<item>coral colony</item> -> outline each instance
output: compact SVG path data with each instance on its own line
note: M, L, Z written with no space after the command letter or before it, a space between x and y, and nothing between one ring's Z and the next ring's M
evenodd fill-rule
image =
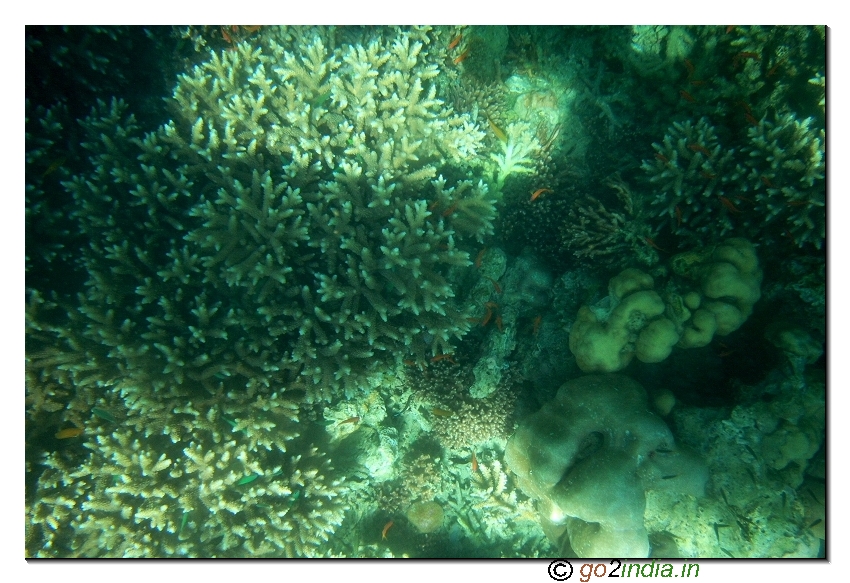
M820 26L442 27L312 27L208 26L168 28L28 27L26 137L26 554L31 557L616 557L620 558L817 557L825 553L825 28Z

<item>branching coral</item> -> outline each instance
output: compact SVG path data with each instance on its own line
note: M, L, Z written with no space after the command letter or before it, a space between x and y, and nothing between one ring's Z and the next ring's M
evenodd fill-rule
M220 54L215 53L180 79L174 93L175 119L144 137L121 103L102 104L84 124L93 170L65 182L76 203L75 218L92 243L83 260L90 278L76 308L70 308L64 327L73 329L74 341L61 337L65 350L83 351L103 379L122 377L166 393L184 385L201 394L215 393L221 385L266 391L282 382L304 385L311 399L328 398L339 386L354 392L363 376L401 350L419 358L451 351L449 341L469 329L447 276L451 268L469 265L468 254L457 245L491 232L495 198L481 174L475 179L448 180L439 174L446 167L456 177L477 155L483 135L472 120L445 107L430 83L441 70L424 45L406 35L330 51L318 37L290 47L271 30Z
M577 258L596 263L601 261L610 265L620 267L633 262L649 267L658 261L658 254L654 246L653 239L657 234L648 223L640 197L635 198L628 185L617 175L606 180L606 185L614 189L621 204L621 212L614 211L604 205L593 196L587 196L585 200L575 203L569 212L570 220L561 227L562 238L566 247L570 249Z
M346 507L339 497L350 487L342 478L333 478L329 460L315 448L298 441L294 451L285 452L283 446L271 450L261 437L269 427L253 428L257 420L239 422L218 432L200 421L180 438L141 431L142 419L134 414L117 427L109 423L89 424L84 447L91 451L79 467L69 467L56 452L43 461L47 467L40 478L38 496L29 511L29 524L41 534L32 541L40 545L27 550L34 556L99 556L122 557L202 556L311 556L323 553L323 544L342 521ZM184 407L183 416L201 418L200 412ZM254 410L269 410L268 406L257 405ZM284 426L277 430L287 436ZM290 431L288 441L295 437Z

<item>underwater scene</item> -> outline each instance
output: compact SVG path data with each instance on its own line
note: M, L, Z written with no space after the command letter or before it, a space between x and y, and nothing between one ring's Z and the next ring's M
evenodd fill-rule
M781 558L826 556L826 254L825 115L826 27L820 26L224 26L175 27L26 27L26 557L42 557Z

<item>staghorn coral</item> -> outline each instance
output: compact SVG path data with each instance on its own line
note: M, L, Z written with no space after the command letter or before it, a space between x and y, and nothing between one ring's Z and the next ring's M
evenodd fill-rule
M650 203L658 216L666 218L675 233L694 241L707 235L725 234L734 231L752 238L792 241L797 247L811 246L821 249L825 235L824 130L815 128L815 119L809 118L801 121L792 113L776 114L774 121L753 119L744 144L737 148L730 148L721 143L714 128L705 117L695 125L690 122L673 124L662 144L652 144L656 152L655 160L645 160L642 165L651 182L661 185Z
M674 233L686 236L695 240L702 234L709 231L723 236L735 227L733 216L739 212L732 197L737 191L737 186L733 181L734 160L732 151L721 144L714 127L707 118L703 117L695 124L689 121L673 124L661 144L652 144L656 154L654 159L641 163L656 191L650 202L651 212L673 226Z
M83 259L89 277L84 290L59 327L44 328L66 352L82 351L89 366L75 375L80 380L94 370L103 381L126 376L159 392L181 394L183 385L200 394L215 393L222 385L256 390L294 381L308 391L310 399L328 398L340 387L355 392L361 379L401 349L420 357L450 351L450 338L459 337L470 327L453 299L449 270L470 264L458 243L491 233L496 193L482 180L448 180L440 175L441 168L470 169L483 135L471 120L446 108L429 83L440 71L424 44L407 36L329 51L319 38L284 46L285 34L269 30L220 54L211 51L206 60L181 77L174 92L175 118L155 132L143 136L122 103L101 104L84 124L93 170L64 182L75 203L74 218L92 242ZM515 157L499 177L522 167Z
M287 440L289 448L271 447L262 437L269 428L252 419L218 431L201 422L178 438L163 432L141 431L145 419L134 411L117 428L113 423L87 424L83 448L90 451L78 466L69 465L59 452L48 455L43 462L46 467L39 480L37 498L28 509L28 522L34 532L28 552L31 556L132 557L193 556L312 556L326 552L322 546L342 520L347 507L340 497L353 486L336 477L327 457L292 433L281 426L276 432ZM181 414L202 420L201 412L184 406ZM271 410L259 403L252 410Z
M741 191L753 199L753 212L741 219L746 229L764 231L792 240L797 247L812 246L819 250L824 244L826 220L825 211L826 194L825 177L825 131L816 127L814 118L798 119L793 113L776 114L773 121L764 119L747 131L748 145L742 148L743 163L738 165L734 178L741 182Z

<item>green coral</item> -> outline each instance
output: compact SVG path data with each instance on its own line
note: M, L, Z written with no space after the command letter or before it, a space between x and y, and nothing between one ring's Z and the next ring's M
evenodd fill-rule
M791 240L798 247L811 246L821 249L825 235L824 129L816 129L814 118L799 119L792 113L775 114L773 121L762 119L747 130L745 143L735 148L724 142L705 116L695 124L689 121L673 124L661 144L652 144L657 154L653 160L644 160L642 167L656 190L651 204L656 214L667 222L675 233L696 241L707 235L714 236L735 232L753 239Z

